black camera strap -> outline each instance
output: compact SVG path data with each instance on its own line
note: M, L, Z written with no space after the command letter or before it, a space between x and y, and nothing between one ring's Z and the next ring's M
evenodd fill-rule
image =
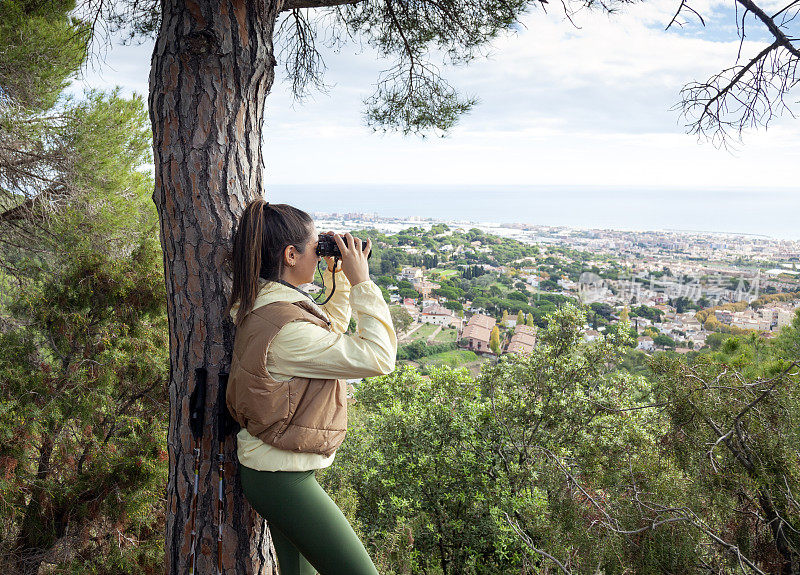
M334 256L334 266L332 272L333 284L332 282L331 291L327 298L323 302L319 302L306 292L282 279L278 279L277 281L282 284L295 290L309 298L313 302L318 305L324 305L329 301L335 292L336 282L335 272L336 266L339 260L338 256ZM316 265L322 279L323 287L323 294L325 289L324 281L324 277L320 268L321 261Z
M323 305L329 301L335 292L336 282L336 267L338 263L339 259L337 256L334 256L334 263L332 271L332 284L330 293L324 302L316 302L320 305ZM323 287L323 294L325 289L324 281L324 277L320 268L321 261L320 263L319 261L317 267L319 272L322 279Z

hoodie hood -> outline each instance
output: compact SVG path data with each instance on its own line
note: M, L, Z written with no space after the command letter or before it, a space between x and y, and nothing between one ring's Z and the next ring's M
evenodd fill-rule
M253 305L253 309L278 301L284 301L290 303L301 301L309 304L318 311L322 317L328 317L322 308L309 297L292 288L278 282L266 280L259 278L259 290ZM240 305L240 301L236 301L231 308L230 313L231 320L235 322Z

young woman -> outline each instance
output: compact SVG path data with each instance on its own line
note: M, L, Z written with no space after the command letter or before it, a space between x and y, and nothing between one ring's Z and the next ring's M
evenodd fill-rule
M397 342L388 308L377 285L370 281L367 262L371 241L330 232L342 253L333 297L321 307L297 286L312 282L317 262L318 233L309 214L286 204L271 205L259 198L248 204L235 235L232 254L233 288L228 310L237 327L227 393L228 408L242 427L236 441L244 496L270 526L281 575L378 575L375 566L346 518L315 479L314 470L330 466L347 431L346 379L386 374L394 370ZM323 276L327 296L333 281L333 258L326 258L328 267ZM353 311L357 321L356 334L345 335Z

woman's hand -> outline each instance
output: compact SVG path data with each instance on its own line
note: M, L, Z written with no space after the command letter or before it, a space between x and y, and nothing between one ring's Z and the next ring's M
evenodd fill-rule
M371 250L371 240L368 238L364 244L360 238L353 237L349 232L342 236L334 233L333 236L337 244L342 255L341 264L341 268L350 282L353 286L369 279L368 255Z
M341 270L342 268L340 259L335 270L334 269L334 258L331 256L325 256L324 258L326 262L327 269L331 271L331 273L335 273Z

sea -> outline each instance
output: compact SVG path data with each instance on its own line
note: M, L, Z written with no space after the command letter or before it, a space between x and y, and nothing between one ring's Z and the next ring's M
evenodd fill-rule
M513 223L586 229L606 229L636 231L679 231L752 235L787 240L800 240L800 188L764 189L743 188L713 189L638 187L445 185L330 184L266 184L265 197L271 202L292 204L308 212L376 214L383 217L430 218L443 221Z

